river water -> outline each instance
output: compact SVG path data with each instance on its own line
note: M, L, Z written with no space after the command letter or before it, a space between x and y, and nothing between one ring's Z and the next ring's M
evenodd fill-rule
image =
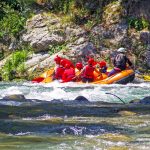
M133 150L150 150L150 120L149 111L143 113L132 112L128 113L121 113L118 115L102 115L97 111L88 114L86 109L76 106L74 108L77 114L73 113L72 111L68 112L69 109L64 110L63 105L57 110L58 104L53 104L53 106L48 107L51 100L58 99L62 102L63 100L68 101L72 101L78 96L83 96L91 102L98 102L102 101L112 103L122 103L115 95L121 98L126 103L134 99L141 99L147 96L150 96L150 83L142 83L138 84L132 83L125 85L100 85L82 84L68 83L62 84L55 82L48 84L34 84L29 82L19 83L10 82L12 83L0 82L0 149L5 150L44 150ZM32 103L24 101L24 103L16 100L12 101L2 100L5 96L13 94L23 94L26 99L36 99L41 101L39 102L32 101ZM53 108L57 112L51 112ZM96 109L96 104L92 108ZM107 93L115 94L114 95L106 94Z

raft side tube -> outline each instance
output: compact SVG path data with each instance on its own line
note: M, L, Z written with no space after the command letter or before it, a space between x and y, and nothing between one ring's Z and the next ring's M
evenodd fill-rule
M118 81L117 81L113 83L120 84L125 84L129 83L133 81L135 77L135 73L131 74L123 78Z
M133 81L135 74L134 76L134 71L131 69L127 69L123 71L122 71L119 73L109 77L103 80L99 81L93 82L93 84L113 84L114 83L125 84L129 82Z

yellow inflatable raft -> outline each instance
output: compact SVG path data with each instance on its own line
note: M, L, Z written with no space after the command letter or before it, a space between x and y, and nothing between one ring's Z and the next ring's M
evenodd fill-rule
M121 72L114 75L110 77L107 77L107 75L102 73L103 74L99 74L95 72L94 73L94 82L90 82L93 84L114 84L112 83L116 84L114 83L122 84L126 84L133 81L135 76L134 71L131 69L127 69L123 71L121 71ZM43 74L36 78L32 80L32 82L41 83L49 83L53 81L52 78L52 76L54 72L54 68L51 68L51 69L43 73ZM82 83L81 81L78 83Z

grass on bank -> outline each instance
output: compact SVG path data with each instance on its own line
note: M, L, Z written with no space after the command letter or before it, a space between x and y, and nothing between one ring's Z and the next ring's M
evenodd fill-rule
M26 70L25 66L25 62L27 59L28 52L25 50L21 50L23 51L17 51L12 53L10 57L6 62L1 71L2 78L4 81L8 81L12 80L17 77L22 76L24 76Z
M132 17L128 18L128 24L129 28L133 28L137 30L135 31L140 31L144 29L150 29L150 25L148 21L143 18L139 18Z
M61 51L66 52L68 49L66 45L67 44L61 44L57 45L50 45L49 48L49 54L52 55Z

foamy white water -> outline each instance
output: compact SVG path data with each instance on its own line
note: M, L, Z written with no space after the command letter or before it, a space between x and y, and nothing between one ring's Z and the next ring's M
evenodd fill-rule
M5 96L15 94L23 94L26 98L31 99L37 99L41 100L50 101L54 99L71 100L75 99L78 96L82 96L86 97L89 101L99 101L116 102L120 102L119 99L112 95L108 95L105 93L110 93L120 97L122 99L127 102L134 99L140 99L150 95L150 83L133 84L121 85L116 84L108 85L99 85L87 84L67 83L63 83L63 84L56 82L51 83L47 84L35 84L28 82L30 83L24 82L26 83L0 83L0 98L2 98Z

